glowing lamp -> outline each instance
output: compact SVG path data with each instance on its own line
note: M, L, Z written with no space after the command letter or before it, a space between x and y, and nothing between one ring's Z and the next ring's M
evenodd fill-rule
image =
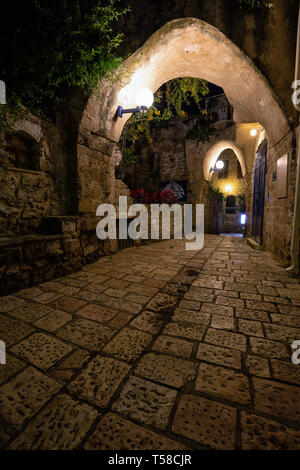
M251 129L250 134L252 137L256 136L257 134L257 130L255 129Z
M150 89L144 88L140 88L137 92L135 97L137 106L136 108L125 109L124 110L122 106L118 106L117 113L118 117L123 117L124 112L125 113L133 113L146 112L148 109L152 104L154 99L153 94Z
M229 184L225 186L225 190L227 193L231 193L232 191L232 186Z
M216 163L216 169L220 170L224 168L224 162L222 160L218 160Z
M243 225L247 224L246 223L246 214L241 214L240 219L240 223Z

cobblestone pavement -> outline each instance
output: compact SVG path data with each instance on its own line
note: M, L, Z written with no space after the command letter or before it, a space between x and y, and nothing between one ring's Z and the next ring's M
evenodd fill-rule
M184 241L168 241L127 249L97 262L72 275L0 298L0 338L7 343L7 365L0 365L0 437L2 449L148 449L157 450L186 449L300 449L300 365L291 364L291 342L300 339L300 280L289 275L264 252L255 251L242 239L207 235L204 249L196 252L184 250Z

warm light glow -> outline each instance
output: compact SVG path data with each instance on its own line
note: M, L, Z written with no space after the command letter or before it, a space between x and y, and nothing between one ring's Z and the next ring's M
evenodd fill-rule
M225 189L226 193L231 193L232 191L232 186L229 184L225 186Z
M251 129L250 134L252 137L256 136L257 134L257 129Z
M246 214L241 214L240 219L240 223L243 225L247 224L246 223Z
M224 162L222 160L218 160L216 163L216 168L219 169L223 169L224 167Z
M150 89L144 88L140 88L136 94L136 102L137 106L146 106L148 109L152 104L154 99L153 94Z

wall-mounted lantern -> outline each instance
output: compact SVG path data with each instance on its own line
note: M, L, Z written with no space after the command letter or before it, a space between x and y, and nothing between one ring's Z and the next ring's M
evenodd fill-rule
M123 117L123 114L128 113L141 113L139 112L145 113L149 108L152 104L154 99L153 94L150 89L144 88L140 88L142 89L139 89L135 96L137 108L122 109L124 108L122 106L118 106L117 113L118 117Z

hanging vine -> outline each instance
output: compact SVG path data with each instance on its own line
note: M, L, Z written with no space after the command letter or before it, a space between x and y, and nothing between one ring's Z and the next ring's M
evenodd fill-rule
M154 103L149 109L146 115L140 113L131 116L124 128L123 132L121 149L123 157L122 162L125 166L133 165L138 159L138 142L144 141L150 144L152 143L151 133L151 129L155 127L166 127L172 118L176 117L181 118L187 118L189 113L182 108L193 105L197 108L198 114L203 118L206 114L206 110L201 107L201 101L209 92L208 82L204 80L190 77L179 78L168 81L162 88L157 91L154 97Z

